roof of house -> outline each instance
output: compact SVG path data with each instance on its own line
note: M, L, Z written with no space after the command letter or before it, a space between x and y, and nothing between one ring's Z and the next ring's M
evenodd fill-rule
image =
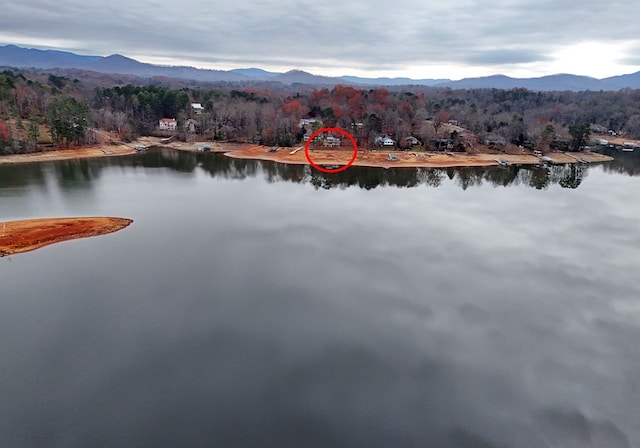
M159 120L162 122L174 122L177 120L174 118L163 118Z

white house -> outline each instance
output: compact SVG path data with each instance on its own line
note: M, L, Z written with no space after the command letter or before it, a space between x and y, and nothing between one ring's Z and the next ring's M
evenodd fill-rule
M312 125L314 123L318 122L318 120L314 118L304 118L299 120L299 127L308 126Z
M324 145L326 147L339 147L341 142L340 138L332 137L333 136L329 136L325 138Z
M387 136L381 137L383 136L379 136L375 138L374 143L378 145L390 147L391 146L395 146L395 141L389 137Z
M200 114L202 113L204 109L202 105L199 103L191 103L191 107L193 112L196 114Z
M177 126L177 122L175 118L163 118L159 120L159 130L175 131Z

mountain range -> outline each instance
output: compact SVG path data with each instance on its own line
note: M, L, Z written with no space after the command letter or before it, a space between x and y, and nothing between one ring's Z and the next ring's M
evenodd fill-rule
M569 90L574 91L582 91L617 90L625 88L640 89L640 72L601 79L577 75L561 74L532 78L514 78L502 75L497 75L452 81L447 79L373 78L366 78L353 76L331 77L315 75L299 70L294 70L283 73L271 72L256 68L243 68L226 71L182 66L168 66L145 63L117 54L104 57L83 55L63 51L51 50L28 49L12 45L0 46L0 66L6 67L48 69L58 68L67 69L81 69L104 73L122 74L146 77L166 77L205 82L240 82L263 81L276 82L287 85L302 84L321 86L333 86L339 84L358 86L385 86L418 85L457 89L484 88L509 89L520 87L535 91Z

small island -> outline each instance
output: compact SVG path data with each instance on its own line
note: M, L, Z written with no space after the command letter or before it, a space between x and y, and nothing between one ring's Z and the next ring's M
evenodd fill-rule
M133 220L124 218L110 217L80 217L78 218L50 218L0 222L0 257L36 250L51 244L76 239L109 234L123 229L131 224Z

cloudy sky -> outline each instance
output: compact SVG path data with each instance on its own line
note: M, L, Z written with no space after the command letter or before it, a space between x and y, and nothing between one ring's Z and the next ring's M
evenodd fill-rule
M146 62L223 69L255 67L278 71L300 69L323 75L398 76L457 79L501 73L512 76L529 77L558 73L572 73L599 78L640 71L640 0L394 0L345 1L341 0L222 0L137 1L113 0L97 3L75 0L23 0L4 4L0 43L45 49L52 48L86 54L106 55L118 53Z

